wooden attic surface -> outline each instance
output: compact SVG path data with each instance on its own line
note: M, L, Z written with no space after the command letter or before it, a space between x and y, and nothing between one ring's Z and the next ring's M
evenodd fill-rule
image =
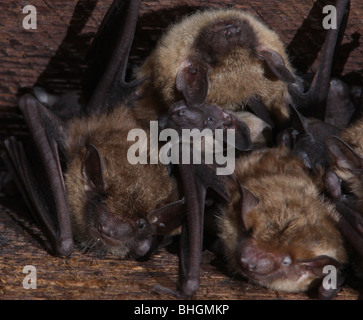
M122 261L112 257L99 258L90 253L84 254L77 250L70 259L56 258L48 254L41 244L39 230L20 216L24 209L9 203L9 199L2 198L0 212L0 299L167 299L171 297L155 294L152 289L157 283L174 289L177 276L178 259L176 254L162 250L146 262ZM16 96L20 88L39 85L55 92L62 92L80 87L80 78L84 69L83 58L98 26L111 1L81 0L62 1L58 0L32 0L38 12L38 30L27 31L22 28L22 7L29 3L21 1L2 0L0 14L0 110L4 120L0 124L0 135L4 135L1 126L6 126L6 115L16 112ZM144 0L141 6L139 23L131 56L132 60L138 63L146 56L165 27L181 15L192 12L196 7L218 7L228 5L248 10L259 17L279 33L286 45L296 68L309 71L321 46L322 38L314 28L320 23L310 19L298 33L297 30L311 14L314 0L254 1L211 0L158 1ZM241 280L230 277L222 266L215 263L211 254L204 252L201 272L201 287L195 299L307 299L312 297L302 294L283 294L270 291ZM363 1L352 0L350 18L343 42L343 49L339 53L335 72L342 75L351 84L362 85L363 47L359 38L362 29ZM25 290L22 286L23 275L22 268L26 265L37 266L38 278L38 290ZM345 287L336 299L358 299L361 292Z

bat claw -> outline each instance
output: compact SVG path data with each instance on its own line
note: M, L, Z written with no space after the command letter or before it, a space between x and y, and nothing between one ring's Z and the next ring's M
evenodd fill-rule
M74 244L72 238L64 238L66 239L59 238L56 245L57 246L57 250L58 254L62 256L69 257L71 254L73 250Z
M170 289L160 285L155 285L153 289L154 292L161 294L171 295L172 296L179 299L186 299L187 297L181 291L177 290Z

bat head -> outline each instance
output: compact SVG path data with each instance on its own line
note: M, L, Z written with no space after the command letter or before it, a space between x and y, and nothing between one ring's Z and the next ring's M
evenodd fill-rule
M235 129L235 145L236 149L246 151L251 149L252 145L249 128L245 123L231 113L232 112L225 111L215 105L203 104L199 106L189 107L185 101L179 101L171 106L167 115L164 116L161 120L162 128L171 128L176 130L180 134L182 133L182 129L196 129L201 131L205 129L210 129L214 134L214 130L219 129L225 130L230 129ZM226 140L226 135L223 136Z
M121 189L123 187L127 190L126 179L122 187L118 187L111 181L106 179L106 168L99 152L97 148L91 144L86 144L87 149L82 168L82 175L85 194L85 203L81 214L71 214L74 232L76 237L87 249L91 248L101 253L111 253L117 256L123 257L128 256L135 258L143 258L148 256L156 244L153 229L143 211L142 202L137 199L128 199L133 197L133 192ZM126 201L133 201L133 206ZM68 195L68 199L72 199L72 195Z
M316 119L305 118L294 106L290 105L291 122L292 127L285 130L280 133L277 138L279 144L285 145L287 147L291 150L292 154L300 158L309 169L316 170L320 167L327 167L329 164L329 158L324 141L330 136L339 134L340 129L332 125Z
M280 196L280 200L269 197L260 199L247 189L242 186L240 201L234 199L232 213L224 223L220 235L232 268L253 281L268 288L279 291L296 292L306 291L320 283L323 276L323 268L328 265L332 266L338 270L342 265L341 261L345 259L345 251L339 251L342 247L342 240L332 221L328 219L321 221L304 218L304 216L316 216L316 211L327 210L319 201L310 201L310 207L306 208L296 203L296 199L284 198ZM318 226L323 223L325 230ZM294 214L295 210L300 212Z
M215 63L228 52L239 46L250 50L254 50L256 42L256 36L250 25L245 20L239 19L223 19L211 23L200 32L199 37L195 40L195 45L199 50L203 52L203 55L208 63Z

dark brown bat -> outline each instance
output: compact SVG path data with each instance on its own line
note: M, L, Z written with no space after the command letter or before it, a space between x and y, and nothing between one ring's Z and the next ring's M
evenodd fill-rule
M236 111L241 110L248 104L254 112L270 125L274 124L270 117L281 124L287 120L289 111L285 102L288 97L287 84L295 81L283 44L276 33L250 14L241 11L230 9L215 9L198 12L185 18L180 22L171 27L168 31L160 40L156 48L141 67L136 77L147 79L141 87L140 91L144 97L136 106L135 113L138 119L149 121L165 111L175 101L184 98L189 106L199 105L203 103L215 104L225 109Z
M241 184L241 188L232 187L231 192L232 203L220 207L217 220L219 231L219 235L227 262L233 272L238 272L255 282L274 290L293 292L308 291L323 275L322 270L325 265L332 265L339 269L347 261L347 256L343 238L335 226L337 215L333 205L323 198L315 182L311 177L308 170L300 159L291 155L287 148L282 147L261 151L257 151L248 156L239 158L236 167L235 173ZM321 297L330 297L335 293L326 291L320 286Z
M341 138L333 137L327 140L326 144L332 160L330 170L326 173L324 181L328 192L336 205L340 215L338 226L342 233L350 243L358 254L363 258L363 143L362 139L363 129L363 120L361 119L348 128L342 133Z
M225 201L229 201L229 196L225 190L225 186L228 180L231 179L231 175L217 175L218 165L214 160L212 164L207 164L204 158L200 164L193 164L193 152L197 151L193 140L193 144L189 144L186 148L191 149L191 161L187 164L183 162L177 165L177 170L179 174L185 199L186 211L186 221L182 227L179 271L178 292L171 291L164 288L158 288L158 290L164 291L184 297L190 297L194 295L199 287L199 273L203 240L204 211L205 201L208 189L212 189L215 192ZM213 130L222 129L225 135L227 129L233 129L235 134L235 143L232 147L242 151L251 150L252 146L248 126L230 112L223 111L219 108L213 105L204 105L192 107L187 107L186 102L182 101L175 104L169 109L168 114L161 119L160 123L162 130L167 128L176 130L181 137L183 129L196 129L200 131L207 129ZM209 151L204 147L198 149L204 154ZM180 157L186 149L180 148Z
M349 13L349 6L350 2L346 0L337 1L337 28L328 30L322 51L322 55L319 66L308 91L303 93L302 88L295 84L289 84L288 87L292 98L290 108L291 120L292 128L285 130L278 135L278 143L283 144L291 149L292 153L300 157L308 167L314 171L324 169L329 165L329 161L326 148L324 141L331 136L339 136L342 129L347 126L355 110L353 103L350 98L350 91L346 85L339 79L330 79L335 49L340 42L339 35L344 33L346 24L344 22Z
M333 102L334 105L327 106L327 101L330 95L330 103L332 102L331 98L338 95L343 85L338 82L331 81L331 72L333 64L334 56L336 49L340 42L346 26L350 8L350 0L337 0L335 5L337 14L336 18L337 28L328 30L322 50L322 57L317 72L316 72L308 90L304 93L302 87L295 84L288 84L289 92L291 96L291 101L295 108L307 116L313 116L321 120L324 120L326 115L330 115L326 109L327 107L335 113L338 110L345 110L349 109L348 103L345 103L343 98L340 98Z

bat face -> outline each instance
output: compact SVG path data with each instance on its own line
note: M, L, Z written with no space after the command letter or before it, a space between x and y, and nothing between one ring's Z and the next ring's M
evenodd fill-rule
M294 80L283 45L276 34L252 16L236 10L207 10L188 17L178 24L174 25L160 41L158 46L140 69L138 78L148 78L141 90L145 96L144 101L147 105L140 104L137 108L146 109L158 96L165 105L164 111L173 103L184 98L189 106L201 105L202 103L215 104L222 108L237 111L242 109L251 97L259 97L275 118L288 117L288 111L285 107L284 99L287 92L286 82L293 82ZM136 114L142 116L141 112L135 110ZM154 108L156 113L161 111Z
M235 173L242 184L242 195L238 192L226 211L223 211L220 229L220 236L226 252L226 256L234 271L238 271L249 279L269 288L276 290L295 292L308 290L322 275L322 268L328 264L338 267L345 262L346 256L342 238L334 225L335 213L333 206L321 199L317 189L307 174L301 161L292 157L282 150L274 149L268 151L256 153L238 162Z
M237 47L249 49L252 53L255 48L256 42L256 35L247 21L240 19L234 19L232 18L224 20L220 19L215 22L211 23L201 31L194 44L202 58L207 57L206 62L213 64L217 63L221 58L229 52Z
M101 253L109 252L120 257L130 256L138 258L144 256L154 248L156 238L154 230L148 219L148 213L176 199L176 186L174 181L170 178L166 167L160 164L154 165L131 164L127 157L128 149L133 143L127 141L127 134L135 124L134 120L126 109L121 108L116 110L109 115L104 115L81 120L76 120L68 127L69 137L67 145L71 158L66 175L65 183L70 210L72 224L75 236L83 247L93 249ZM156 196L154 190L159 188L160 184L164 186Z
M176 103L169 109L168 114L168 127L176 129L178 128L189 129L195 129L202 130L208 128L212 130L219 129L231 128L233 124L232 115L229 113L224 111L215 105L211 105L205 104L199 107L188 107L184 101Z
M203 104L200 106L188 107L185 101L181 101L172 105L167 113L159 119L159 125L161 129L168 128L175 129L180 135L183 129L189 129L191 130L196 129L202 131L205 129L210 129L214 135L214 130L219 129L225 130L229 129L233 129L235 134L235 143L234 147L239 150L247 151L252 148L252 144L249 127L239 118L231 112L222 110L222 109L214 105ZM226 136L224 136L224 141L226 141Z

